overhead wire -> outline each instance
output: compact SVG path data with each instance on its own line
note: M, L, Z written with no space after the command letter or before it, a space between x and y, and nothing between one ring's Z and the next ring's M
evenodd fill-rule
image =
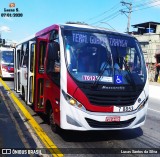
M151 1L142 3L137 5L133 5L132 8L133 9L132 12L141 10L153 7L158 6L160 5L160 3L159 4L155 4L156 2L160 2L160 1L160 0L153 0ZM127 11L125 8L124 11ZM155 5L152 5L153 4ZM148 6L149 5L151 6ZM146 6L146 7L145 8L145 6Z
M132 12L138 11L146 9L157 6L160 6L160 4L156 4L156 2L160 2L160 0L153 0L151 1L150 1L142 3L135 5L132 6L132 10L133 8ZM105 20L105 22L107 22L115 18L121 14L120 11L120 10L115 9L118 10L113 13L97 21L91 23L91 25L94 25L101 22ZM88 19L88 20L85 21L90 21L95 19L101 16L106 14L108 12L112 12L114 9L115 7L116 9L119 4L114 5L111 9L110 9L98 15ZM151 6L146 6L149 5ZM153 4L155 5L152 5Z
M160 2L160 0L154 0L146 2L136 5L132 6L132 8L141 7L143 7L145 5L154 4L152 3Z
M90 21L99 17L107 13L108 12L110 12L116 8L118 8L116 7L120 4L118 3L116 4L108 10L102 13L101 13L98 15L85 20L83 21L85 22Z
M143 6L144 8L138 8L138 9L135 9L131 11L134 12L136 11L144 10L144 9L152 8L152 7L160 6L160 3L159 4L152 5L147 7L145 7ZM157 1L158 2L158 1ZM159 2L160 2L160 1Z
M111 18L117 15L118 13L119 15L119 11L117 11L112 14L100 20L90 24L93 25L97 23L101 22L109 18Z

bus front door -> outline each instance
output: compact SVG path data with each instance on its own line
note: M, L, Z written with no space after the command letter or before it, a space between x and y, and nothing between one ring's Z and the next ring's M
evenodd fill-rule
M29 41L29 54L28 58L29 56L28 61L28 70L27 74L28 72L27 83L27 100L26 100L28 105L32 105L33 103L34 87L34 77L35 67L34 69L35 65L35 41Z
M46 76L45 72L44 71L44 67L45 57L47 46L47 40L45 38L41 37L40 37L38 38L37 39L36 46L35 63L35 88L34 93L35 91L34 98L34 107L35 111L38 111L43 112L44 110L44 79Z
M21 59L21 45L19 45L14 51L14 90L19 93L20 91L21 93L20 82L20 77L21 73L20 69Z

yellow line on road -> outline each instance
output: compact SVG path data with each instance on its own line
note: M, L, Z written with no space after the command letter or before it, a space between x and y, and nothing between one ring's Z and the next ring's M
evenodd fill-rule
M0 81L2 85L3 85L6 90L8 90L11 97L22 112L23 113L25 117L28 121L37 134L44 144L48 149L53 156L55 156L62 157L63 155L60 151L52 141L46 134L43 130L31 115L28 111L19 100L15 95L10 89L4 81L0 78Z

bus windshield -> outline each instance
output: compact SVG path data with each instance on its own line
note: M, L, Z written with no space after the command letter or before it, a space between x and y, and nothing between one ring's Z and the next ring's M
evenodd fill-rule
M13 51L3 51L2 56L2 62L5 63L12 63L13 65L14 59L14 55Z
M74 78L79 81L89 83L93 83L96 81L101 84L140 84L144 84L146 80L146 72L145 65L142 53L137 40L131 37L123 35L115 34L108 34L107 32L91 31L84 30L63 30L64 36L64 41L66 58L66 62L68 70L73 77Z

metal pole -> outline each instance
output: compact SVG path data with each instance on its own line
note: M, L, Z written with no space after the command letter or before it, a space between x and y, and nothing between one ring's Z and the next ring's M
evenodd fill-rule
M129 33L130 24L131 16L132 4L130 4L129 9L128 19L127 32Z
M126 9L129 9L129 11L119 10L126 15L128 19L127 28L127 33L129 33L130 23L131 16L132 8L132 3L128 3L123 1L121 1L122 5L124 5L128 8ZM129 15L126 14L127 12L128 14ZM129 4L129 8L128 6Z

